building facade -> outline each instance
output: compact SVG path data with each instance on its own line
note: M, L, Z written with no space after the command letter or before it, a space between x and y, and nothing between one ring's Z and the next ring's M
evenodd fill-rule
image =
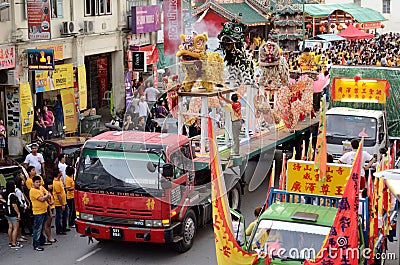
M369 8L373 9L381 13L387 20L383 22L384 28L380 31L381 33L390 32L400 32L400 27L399 29L400 21L400 16L396 14L396 10L400 10L400 1L392 0L326 0L325 2L330 4L335 3L353 3L358 5L362 7Z

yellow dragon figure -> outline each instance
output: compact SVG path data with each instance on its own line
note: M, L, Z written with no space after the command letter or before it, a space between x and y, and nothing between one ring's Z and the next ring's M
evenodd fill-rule
M183 82L184 91L191 92L193 86L196 81L199 81L201 86L205 88L207 92L213 91L215 84L223 85L223 80L222 76L224 71L223 57L217 52L206 52L207 47L206 44L208 40L208 33L198 34L194 32L193 35L187 35L181 34L182 43L179 47L179 50L176 54L177 57L181 57L181 65L186 75Z

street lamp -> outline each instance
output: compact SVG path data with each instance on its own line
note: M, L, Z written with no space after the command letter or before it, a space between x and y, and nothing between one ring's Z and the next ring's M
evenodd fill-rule
M3 10L10 7L10 3L6 2L2 2L4 3L0 3L0 10Z

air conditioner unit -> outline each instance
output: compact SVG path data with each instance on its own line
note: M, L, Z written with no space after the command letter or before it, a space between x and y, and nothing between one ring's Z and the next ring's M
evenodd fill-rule
M84 21L84 33L86 34L90 33L94 33L94 21Z
M19 85L19 80L15 78L15 70L0 70L0 85L4 85L13 86Z
M62 22L62 29L61 31L62 35L67 35L78 34L78 29L76 23L73 21Z

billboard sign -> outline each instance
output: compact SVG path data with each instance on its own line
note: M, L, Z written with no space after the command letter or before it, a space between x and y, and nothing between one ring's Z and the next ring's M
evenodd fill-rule
M151 6L131 6L132 28L132 33L137 34L157 31L161 29L161 15L160 6L156 5Z
M31 70L54 70L54 50L52 49L27 49L28 63L28 69Z
M183 32L182 23L182 1L176 0L163 0L164 20L164 54L169 55L175 54L181 42L180 34Z
M14 45L0 45L0 69L5 69L14 68L15 66L16 57L15 52L16 50Z
M51 16L50 0L26 0L27 5L28 25L28 35L29 39L34 40L42 40L51 39L51 26L50 22Z

